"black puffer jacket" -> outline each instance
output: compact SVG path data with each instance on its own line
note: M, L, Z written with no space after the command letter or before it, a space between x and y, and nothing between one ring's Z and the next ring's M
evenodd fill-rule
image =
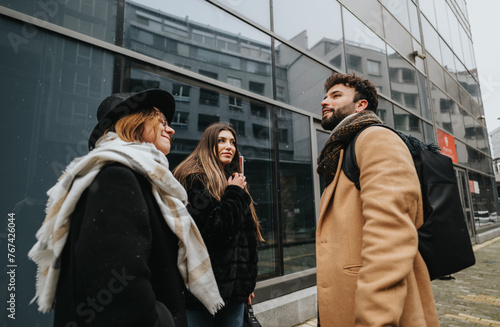
M250 197L242 188L232 185L227 186L220 202L215 199L204 186L199 175L189 175L186 181L189 204L188 209L195 221L202 235L208 249L215 277L222 297L226 304L230 302L235 303L244 303L253 291L256 283L258 258L257 249L257 240L255 227L249 206L251 201ZM188 292L186 300L186 308L194 310L205 310L198 300Z

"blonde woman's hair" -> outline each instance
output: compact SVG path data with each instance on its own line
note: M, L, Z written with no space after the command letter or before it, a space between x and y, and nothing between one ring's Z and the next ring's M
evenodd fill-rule
M116 132L121 139L127 142L131 142L136 141L144 142L142 135L148 121L159 120L163 119L162 113L156 107L152 107L128 115L119 119L114 125L114 126L105 132L106 133L112 131ZM156 136L159 128L158 124L153 124L152 127Z
M210 125L204 132L200 140L198 145L192 153L175 168L173 172L174 176L186 189L190 187L187 183L187 177L193 174L201 176L203 185L214 198L220 202L225 189L228 185L226 174L231 175L236 172L241 174L241 166L239 160L239 152L237 143L235 130L226 122L219 122ZM218 155L218 142L220 131L229 131L234 137L235 154L231 162L224 167L221 162ZM261 233L257 215L255 211L254 202L246 186L245 191L251 197L250 209L255 225L258 241L264 241Z

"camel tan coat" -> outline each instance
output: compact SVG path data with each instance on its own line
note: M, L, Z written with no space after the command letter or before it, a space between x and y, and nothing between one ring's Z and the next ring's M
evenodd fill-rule
M360 172L360 192L341 170L343 152L333 181L325 189L321 199L319 219L316 238L318 304L321 327L379 326L427 327L439 325L428 272L424 262L418 251L417 228L423 224L422 202L419 183L411 156L403 141L393 132L382 127L371 127L362 132L357 139L355 151Z

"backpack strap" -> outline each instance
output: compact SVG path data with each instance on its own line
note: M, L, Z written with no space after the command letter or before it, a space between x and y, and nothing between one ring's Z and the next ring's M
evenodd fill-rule
M360 175L360 171L359 167L357 163L355 151L355 143L360 133L367 128L374 126L380 126L391 130L399 135L392 127L382 124L372 124L361 129L347 145L344 151L344 156L342 164L342 169L350 181L352 181L357 189L360 190L360 180L359 182Z

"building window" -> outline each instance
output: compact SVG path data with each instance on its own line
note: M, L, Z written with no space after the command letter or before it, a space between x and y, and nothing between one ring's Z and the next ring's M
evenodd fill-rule
M279 142L284 143L288 143L288 129L280 128L279 131Z
M394 82L402 82L400 81L399 72L399 68L394 68L390 67L389 70L389 76L391 81Z
M243 121L238 120L234 119L230 119L230 124L232 125L238 136L244 136L246 135L245 130L245 122Z
M263 106L253 103L251 105L251 114L255 116L263 117L267 118L269 114L268 110Z
M136 40L139 40L141 43L149 45L153 45L153 34L149 32L141 30L140 29L137 33Z
M415 71L410 69L403 68L402 71L402 78L404 83L409 84L415 84L416 82L416 80Z
M136 18L137 23L138 23L145 26L149 26L149 20L145 18L138 15Z
M190 98L190 91L191 87L189 86L178 84L174 84L172 90L172 94L174 97L176 101L187 102L189 102Z
M246 68L247 72L264 75L269 75L269 73L270 65L263 63L252 61L247 61L246 66Z
M330 60L330 64L331 64L336 67L342 67L342 61L341 63L342 58L341 55L337 55L337 56Z
M367 59L367 70L368 74L374 75L377 76L381 76L381 63L382 62L369 59Z
M417 103L418 99L417 94L407 93L403 93L404 97L404 102L407 107L412 109L417 108Z
M229 77L227 79L227 83L230 85L240 88L242 87L242 80L241 78Z
M218 106L219 104L219 95L217 92L209 90L204 89L200 89L200 93L199 102L201 104L213 106Z
M386 123L387 115L387 110L385 109L378 108L377 111L377 116L385 123Z
M442 99L439 99L440 106L439 104L440 112L442 113L446 113L450 112L452 100L448 99L441 98Z
M285 91L284 87L278 86L276 88L276 96L277 100L282 101L286 101Z
M172 120L171 125L176 127L177 128L187 128L188 124L188 119L189 113L187 112L181 112L177 111L174 115Z
M420 132L421 130L421 120L415 116L411 115L409 115L409 123L408 121L409 130L412 131Z
M265 84L257 82L254 82L250 81L249 84L249 90L252 92L263 95L264 94Z
M392 91L392 99L400 103L402 103L403 99L403 93L393 90Z
M218 77L218 73L210 71L202 70L200 68L199 72L200 74L210 78L216 79L217 81Z
M229 109L235 111L243 112L242 100L238 98L230 97L229 98Z
M207 33L201 31L193 30L193 33L192 33L194 41L212 48L214 48L215 44L215 39L214 35Z
M163 49L167 48L165 46L165 38L162 36L155 34L153 36L153 46L159 49L165 50Z
M258 139L265 140L269 140L269 128L265 126L257 124L252 124L253 136Z
M219 122L219 117L214 115L199 114L198 117L198 131L204 131L207 127L213 123Z
M237 42L234 40L233 40L219 36L217 36L216 41L216 45L217 49L222 50L227 50L231 51L236 52L239 50Z
M242 44L241 47L241 53L245 56L252 58L259 58L260 56L260 48L258 47L247 44Z
M362 65L362 59L361 57L349 54L347 56L347 65L349 70L354 70L359 72L363 72Z

